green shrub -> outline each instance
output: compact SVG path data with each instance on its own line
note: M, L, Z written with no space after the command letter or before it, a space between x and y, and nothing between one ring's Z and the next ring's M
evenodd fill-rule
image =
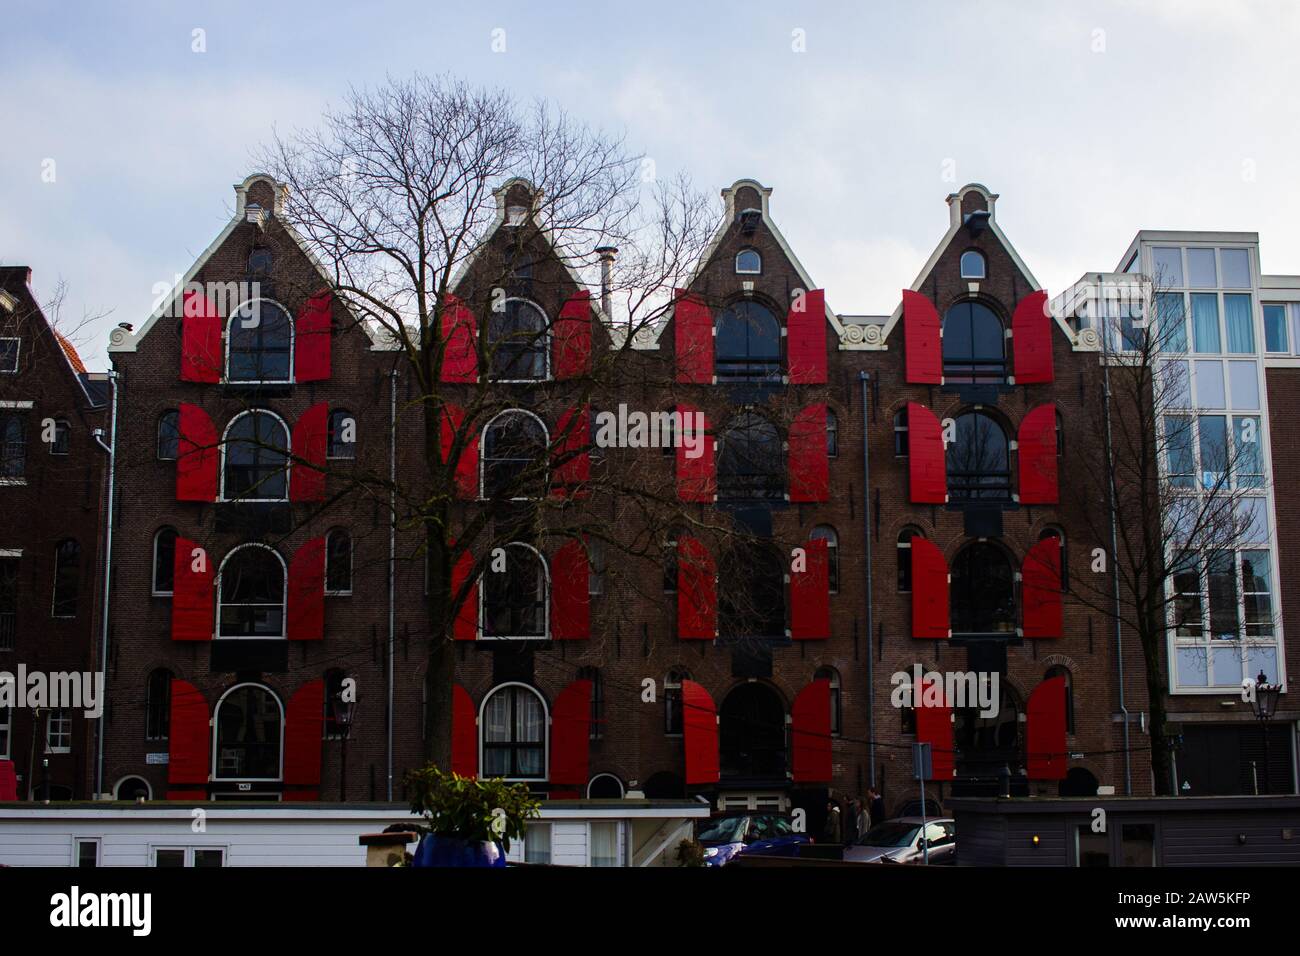
M431 764L421 769L409 772L406 781L413 812L423 815L428 822L424 832L476 842L499 842L508 852L511 840L523 836L527 820L540 816L540 802L532 796L524 783L509 783L499 778L485 780L465 777L443 771Z

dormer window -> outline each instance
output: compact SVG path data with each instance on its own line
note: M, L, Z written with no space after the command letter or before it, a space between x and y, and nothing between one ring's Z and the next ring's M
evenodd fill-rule
M735 270L737 274L756 275L762 273L762 262L760 254L755 249L744 249L737 254L735 262Z
M761 209L753 208L748 208L741 211L739 215L740 226L742 234L747 235L751 235L756 231L758 226L762 219L762 213Z
M960 274L962 279L986 279L986 263L983 255L975 250L968 250L961 255L960 262Z

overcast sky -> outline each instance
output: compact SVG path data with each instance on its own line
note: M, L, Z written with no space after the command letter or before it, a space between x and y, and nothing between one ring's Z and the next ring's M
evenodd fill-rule
M836 312L890 312L948 225L944 197L969 180L1000 193L999 222L1040 282L1054 294L1089 269L1111 269L1138 228L1258 230L1265 272L1300 273L1300 189L1300 3L1239 0L897 3L574 3L407 2L321 3L62 3L7 1L0 50L3 132L0 161L0 264L30 264L39 300L63 278L70 288L63 321L75 323L86 311L112 313L76 339L90 367L104 368L108 328L148 317L154 285L184 272L230 218L234 184L251 171L250 156L273 130L309 125L350 86L382 81L385 73L449 72L526 96L543 95L593 124L620 131L665 174L683 167L711 190L750 176L773 188L771 213ZM207 52L192 52L194 30L203 29ZM496 29L505 30L505 53L491 49ZM55 182L42 181L46 160L54 160ZM803 31L805 52L795 52L795 30Z

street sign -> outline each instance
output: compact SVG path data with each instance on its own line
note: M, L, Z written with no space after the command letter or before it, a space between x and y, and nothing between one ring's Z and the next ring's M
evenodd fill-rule
M913 771L915 780L926 780L932 778L932 767L931 744L927 742L913 743Z

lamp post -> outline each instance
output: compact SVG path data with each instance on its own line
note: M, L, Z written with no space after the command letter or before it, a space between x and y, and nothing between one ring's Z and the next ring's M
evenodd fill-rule
M1250 701L1252 709L1263 730L1265 763L1265 791L1271 793L1271 768L1270 764L1269 723L1275 715L1282 689L1280 684L1269 684L1266 675L1262 670L1255 679L1254 692Z
M330 703L333 720L340 733L341 745L340 786L340 802L344 802L346 798L346 774L347 746L351 728L355 715L356 706L354 702L345 700L343 688L341 687L332 695Z

